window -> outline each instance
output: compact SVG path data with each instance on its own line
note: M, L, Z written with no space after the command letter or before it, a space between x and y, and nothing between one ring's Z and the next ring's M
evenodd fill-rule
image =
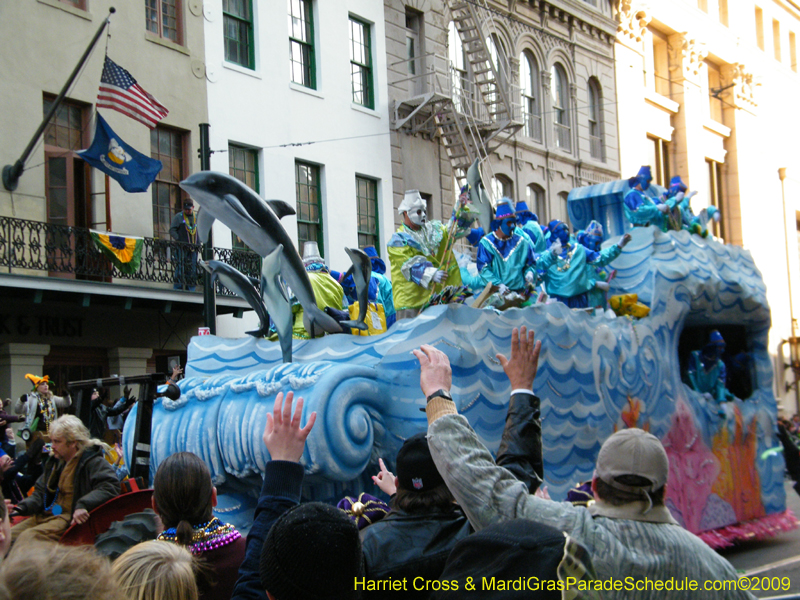
M468 74L462 41L454 22L450 20L448 32L448 53L451 77L452 96L455 109L460 112L465 112L468 105L469 99L467 96L468 92L471 88Z
M588 81L589 109L589 128L590 154L593 159L603 161L605 157L604 152L603 127L602 116L602 100L600 84L596 78L592 77Z
M759 49L764 50L765 48L764 34L763 21L763 12L760 7L756 6L755 9L755 14L756 42Z
M324 257L322 206L321 205L320 166L296 161L296 192L298 235L298 248L302 249L306 241L316 241L320 251L320 255Z
M537 217L540 223L548 223L547 214L545 210L545 192L543 188L536 184L531 184L526 187L526 202L529 208Z
M497 175L491 179L492 200L496 203L501 198L505 197L512 198L512 182L506 177L502 175Z
M225 60L249 68L254 68L253 24L252 7L252 0L223 0L223 21L225 56Z
M182 197L179 184L186 174L185 167L184 133L160 125L150 131L151 145L151 157L162 161L163 167L151 187L152 193L153 217L153 238L170 240L169 232L172 216L182 211L181 201Z
M180 11L181 2L178 0L145 0L146 24L146 30L162 38L170 40L176 43L181 43L179 25L181 16Z
M565 223L569 225L568 204L568 192L564 191L558 193L558 202L557 213L556 218Z
M567 81L566 74L562 66L558 64L554 64L551 68L551 94L555 142L556 146L567 152L571 152L571 140L569 122L568 104Z
M648 28L645 37L645 84L647 88L663 96L669 97L670 93L669 79L669 56L667 39L665 35L658 31Z
M773 45L774 57L777 61L781 62L781 46L780 29L780 25L779 20L773 19L772 25L773 33Z
M370 26L366 23L351 17L350 22L350 51L352 98L353 102L371 109L374 108L373 80L371 56Z
M375 247L380 255L379 244L378 211L377 190L377 181L368 178L357 176L356 181L358 228L358 246L361 248L371 245Z
M707 194L710 204L722 210L723 195L722 182L722 164L710 159L706 159L708 170L708 185ZM709 229L716 237L725 238L725 233L722 219L718 222L711 220L709 223Z
M720 69L717 65L705 60L705 66L707 73L707 82L709 102L709 118L717 122L723 123L723 101L720 96L722 87Z
M288 0L290 41L290 81L312 89L316 89L314 38L312 9L311 0Z
M88 197L86 164L72 152L86 146L84 142L85 110L81 105L65 99L52 117L44 132L45 166L45 191L47 207L47 222L55 225L87 227L89 216L86 211ZM54 98L45 97L43 103L43 116L47 115L54 102ZM70 243L57 233L53 243L58 246Z
M500 87L506 84L504 77L507 70L507 62L505 50L497 37L494 34L486 38L486 46L497 77L497 79L489 86L489 91L486 95L486 101L489 112L492 118L501 118L504 110L501 106L502 100L498 91ZM485 76L490 77L489 72Z
M520 56L519 66L520 70L519 79L521 88L524 134L528 137L540 142L542 141L541 113L539 103L539 77L538 66L531 52L525 51Z
M229 174L236 178L259 194L258 157L258 151L229 143L228 155L229 153ZM232 247L235 249L249 249L239 237L235 233L231 232L232 240Z
M660 138L647 136L648 142L647 147L648 151L647 160L644 164L650 164L653 177L653 182L660 186L667 187L670 179L669 158L669 142Z

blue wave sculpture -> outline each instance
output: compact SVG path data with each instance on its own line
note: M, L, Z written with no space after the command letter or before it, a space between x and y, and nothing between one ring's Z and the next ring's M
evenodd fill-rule
M652 308L649 316L637 321L572 310L559 303L498 312L461 306L434 306L415 319L399 321L385 335L374 337L338 335L294 343L294 363L283 364L279 344L253 338L227 339L210 336L193 337L180 400L159 399L154 406L151 473L166 456L177 451L193 451L207 461L221 496L218 515L245 528L251 516L267 455L261 437L277 391L292 391L305 398L303 422L313 410L319 414L302 459L307 475L306 497L334 501L347 494L376 490L368 476L378 471L377 458L384 457L390 470L402 441L426 427L417 361L410 351L428 343L446 352L453 366L453 396L459 408L492 451L499 446L510 389L495 353L509 353L512 328L526 324L543 343L534 392L542 399L545 482L553 499L563 499L574 484L590 478L600 444L631 415L632 398L636 404L636 422L664 440L674 425L677 407L684 404L709 454L725 430L734 437L737 418L747 427L754 426L758 436L757 469L761 500L767 515L785 510L782 455L763 451L778 446L774 425L777 413L767 341L770 318L764 282L748 251L682 232L663 233L653 227L633 229L633 239L613 265L618 270L610 293L635 293ZM726 416L721 417L717 406L681 382L678 347L685 326L733 323L744 327L757 375L752 397L723 406ZM706 510L704 528L721 527L736 519L725 500L713 494ZM133 428L127 428L124 442L130 457ZM675 505L676 513L689 510Z

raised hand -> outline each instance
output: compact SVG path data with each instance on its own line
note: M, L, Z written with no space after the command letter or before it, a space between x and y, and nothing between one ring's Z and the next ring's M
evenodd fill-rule
M306 440L312 429L316 419L317 413L312 411L305 426L301 428L300 423L304 401L302 397L298 398L296 408L292 416L293 391L286 394L285 401L283 392L279 392L276 397L272 414L267 414L267 421L263 436L263 440L272 460L280 460L298 462L302 456Z
M533 385L538 367L538 362L541 346L541 341L535 341L535 334L533 330L529 331L523 326L519 329L515 328L512 331L511 356L510 360L503 354L497 353L496 357L510 381L512 390L521 389L532 390Z
M423 392L426 397L440 389L443 389L448 392L452 386L452 372L447 355L434 347L429 345L422 345L420 349L413 350L413 353L419 361L421 366L420 385Z
M382 458L379 458L380 471L377 475L373 475L372 478L373 481L385 494L392 495L396 493L396 489L395 476L386 467Z

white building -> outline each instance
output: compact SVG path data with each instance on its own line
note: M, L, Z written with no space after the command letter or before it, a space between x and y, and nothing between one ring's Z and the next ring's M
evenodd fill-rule
M260 2L245 0L213 0L204 2L208 103L213 170L229 172L245 181L263 197L282 199L296 206L297 216L284 218L283 223L302 255L304 240L316 240L329 268L345 271L351 263L343 248L373 244L380 254L393 229L389 119L383 3L366 0L327 2L307 0ZM236 337L252 326L255 315L249 310L242 319L219 317L217 335ZM228 228L217 222L213 232L215 246L231 245L234 241Z

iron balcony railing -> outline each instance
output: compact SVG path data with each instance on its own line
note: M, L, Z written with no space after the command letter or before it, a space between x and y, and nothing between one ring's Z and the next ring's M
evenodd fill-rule
M127 280L157 284L163 284L164 288L191 290L202 283L202 272L195 262L201 254L201 245L143 237L140 266L133 273L122 272L99 250L88 229L0 216L0 269L11 274L34 276L43 275L80 280L110 283L115 280ZM233 266L246 275L256 280L260 277L261 257L250 251L213 248L213 258ZM217 294L229 296L233 294L218 283Z
M540 115L530 112L526 112L524 115L525 124L523 129L524 135L540 143L543 141L542 134L542 119Z
M590 135L589 137L590 143L590 153L592 158L600 161L604 160L604 148L603 139L599 137Z
M566 152L571 152L571 131L569 126L563 125L558 123L554 123L555 136L556 140L556 146Z

